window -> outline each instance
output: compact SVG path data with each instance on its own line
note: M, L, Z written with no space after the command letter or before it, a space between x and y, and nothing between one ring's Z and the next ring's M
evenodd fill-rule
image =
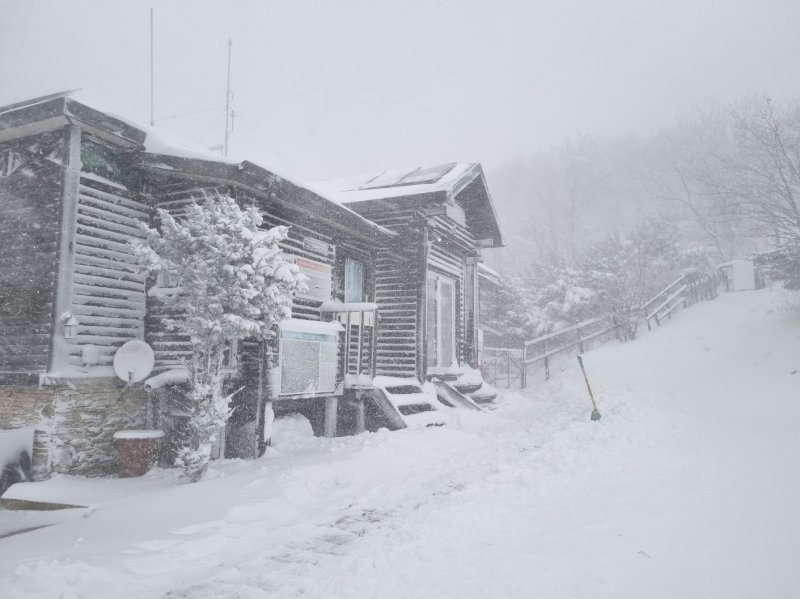
M344 299L344 303L358 303L364 301L364 268L361 262L347 258L345 264Z
M429 272L427 280L426 307L427 367L432 368L446 368L454 366L456 361L455 348L455 283L453 279Z

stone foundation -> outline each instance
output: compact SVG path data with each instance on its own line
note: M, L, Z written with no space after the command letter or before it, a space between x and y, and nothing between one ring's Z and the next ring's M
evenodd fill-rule
M120 388L117 379L93 379L84 381L75 379L55 385L36 387L0 387L0 428L35 428L34 453L32 457L32 476L36 481L55 473L79 474L89 476L101 476L115 473L117 457L112 435L119 430L146 427L147 395L142 389L128 390L119 402Z

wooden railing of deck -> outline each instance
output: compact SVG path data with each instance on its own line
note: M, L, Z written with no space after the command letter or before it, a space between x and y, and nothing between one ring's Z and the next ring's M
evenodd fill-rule
M340 344L342 348L343 362L343 373L347 387L346 375L355 375L357 385L362 383L357 379L362 375L375 376L378 308L375 303L348 303L324 302L320 308L321 313L341 323L344 328L344 334Z

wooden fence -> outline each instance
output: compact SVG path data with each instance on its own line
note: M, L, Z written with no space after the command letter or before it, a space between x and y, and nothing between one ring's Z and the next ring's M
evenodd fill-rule
M642 306L640 311L646 322L648 330L652 330L652 321L659 327L665 318L670 318L673 312L680 307L687 307L702 300L709 300L717 297L719 287L722 281L720 273L716 273L702 277L683 275L662 290Z
M593 343L614 337L620 339L619 323L614 314L585 321L564 329L538 337L524 343L522 350L515 350L520 358L516 363L508 353L506 372L510 372L515 364L519 375L506 374L509 385L518 378L521 389L527 386L529 367L537 363L542 363L545 380L550 379L550 365L552 358L559 354L566 353L577 349L577 353L583 353L589 349ZM702 300L716 299L722 279L720 272L699 277L690 274L681 276L640 307L639 314L646 322L649 331L652 327L652 321L658 326L681 306L686 307ZM498 350L498 352L510 352L514 350Z
M521 387L526 388L528 371L531 365L541 362L543 366L545 380L549 380L551 359L556 355L576 349L581 353L587 351L592 344L604 336L613 336L619 339L618 323L615 316L611 315L585 321L564 329L544 335L524 343L522 353Z

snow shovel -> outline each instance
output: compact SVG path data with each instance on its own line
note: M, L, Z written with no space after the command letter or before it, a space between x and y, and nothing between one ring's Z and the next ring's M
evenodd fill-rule
M591 414L591 420L596 421L601 419L601 415L597 409L597 408L586 372L583 363L581 355L577 355L577 359L582 371L593 407L593 410Z

